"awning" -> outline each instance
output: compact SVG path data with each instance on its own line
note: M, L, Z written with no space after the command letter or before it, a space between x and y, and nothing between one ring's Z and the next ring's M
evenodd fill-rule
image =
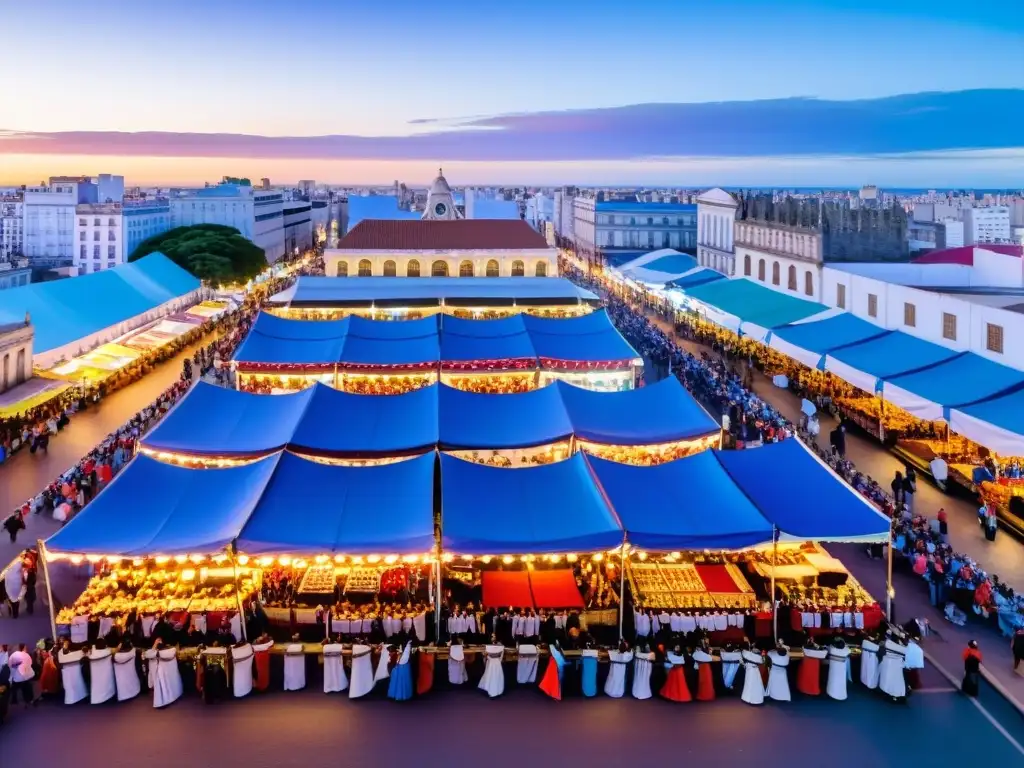
M549 360L590 362L605 361L632 361L638 357L637 353L613 325L605 310L601 309L582 316L564 319L544 318L524 315L523 319L537 357Z
M127 557L152 555L209 554L222 550L236 537L260 499L264 489L278 465L279 455L270 456L250 464L230 468L197 470L167 464L140 454L124 470L63 528L48 539L47 546L51 551L78 554L113 555Z
M1024 456L1024 390L1019 390L1013 393L970 405L953 408L950 413L949 427L955 432L985 447L1001 456Z
M687 291L698 286L724 279L726 279L725 275L715 270L701 267L690 271L678 278L671 281L667 287Z
M894 377L885 381L882 390L884 398L921 419L936 420L948 418L948 409L956 405L973 403L993 397L1024 385L1024 373L984 358L976 354L967 352L915 373Z
M879 392L883 380L928 367L957 356L957 352L898 331L894 331L877 338L831 350L826 356L825 369L856 387L869 393Z
M789 439L782 442L755 449L731 451L715 451L714 456L739 488L769 522L774 524L786 538L797 540L840 541L886 541L890 532L890 520L842 480L797 439Z
M536 354L521 314L504 318L489 320L475 320L445 316L441 320L440 360L444 363L460 362L519 360L536 360Z
M541 609L584 609L584 604L571 569L557 569L553 570L535 569L528 572L534 607Z
M348 317L349 326L339 361L342 366L390 366L415 365L435 363L439 360L440 352L438 333L438 320L436 316L412 320L388 321L376 321L353 315Z
M718 433L721 427L696 401L675 377L667 377L659 382L637 389L614 393L595 392L560 382L556 383L574 432L579 439L610 445L645 445L678 441Z
M822 369L824 365L824 356L831 350L879 337L890 332L846 312L824 319L785 325L772 330L769 343L771 347L813 369Z
M533 602L528 573L524 571L483 571L482 576L482 598L484 606L498 608L533 608Z
M468 392L445 386L440 387L439 410L440 447L445 450L472 449L513 449L544 445L566 439L573 433L573 427L562 401L561 390L556 384L552 386L517 394L485 394Z
M607 550L622 544L622 531L602 495L582 455L577 453L566 461L517 469L505 469L472 463L441 454L441 492L443 547L448 552L473 555L570 553Z
M284 319L262 311L234 355L233 360L243 363L286 365L311 364L334 365L340 360L348 327L348 320L311 321Z
M595 457L587 458L626 532L627 540L636 547L658 551L672 551L690 549L740 549L772 540L772 525L738 487L720 464L714 452L708 451L656 466L636 466L616 463ZM758 449L737 453L757 453Z
M419 457L394 463L363 467L326 465L288 454L282 454L277 469L238 537L237 550L246 554L293 554L400 555L423 554L432 550L434 545L433 505L434 470L436 454L432 452ZM192 470L198 475L212 470Z
M734 324L728 317L739 318L739 329L748 335L763 339L769 329L799 321L830 310L827 306L773 290L749 279L739 278L716 281L695 287L687 291L688 296L712 308L725 317L724 325L731 328ZM719 323L715 313L709 313L709 319Z

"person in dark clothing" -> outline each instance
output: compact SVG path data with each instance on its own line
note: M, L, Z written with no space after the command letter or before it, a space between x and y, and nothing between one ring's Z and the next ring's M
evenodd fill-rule
M24 599L27 614L31 616L34 612L34 604L37 598L36 586L37 578L37 573L34 567L26 571L25 587L26 587Z
M1014 659L1014 671L1016 672L1022 660L1024 660L1024 627L1019 627L1012 636L1011 641L1011 648Z
M900 503L904 501L904 479L902 473L898 471L896 471L890 486L893 494L893 498L895 502Z
M4 529L9 533L11 543L16 543L17 534L26 527L24 522L21 517L20 512L15 512L6 519L3 525Z
M834 453L841 458L845 458L845 425L841 423L830 432L830 444Z
M978 644L976 640L970 640L967 647L963 652L964 670L964 676L961 688L966 695L973 697L977 697L979 693L980 675L980 666L982 662L982 654L978 648Z

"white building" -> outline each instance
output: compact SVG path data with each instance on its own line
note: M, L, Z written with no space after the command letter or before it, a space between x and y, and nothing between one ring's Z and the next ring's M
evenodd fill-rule
M79 253L78 243L75 237L75 208L80 203L96 203L96 186L86 181L78 180L61 181L55 178L50 185L26 188L23 198L24 225L23 232L24 255L35 266L60 266L75 263Z
M102 203L121 203L124 197L125 191L124 177L119 175L104 174L100 174L96 177L97 195L97 202Z
M312 204L306 201L299 200L295 201L285 201L283 205L284 239L285 253L296 255L312 248L313 238Z
M1024 252L1021 246L994 245L987 247L962 247L931 253L911 263L854 263L830 264L823 269L821 302L850 312L885 329L898 330L958 351L970 351L1019 370L1024 370Z
M546 232L546 224L554 221L554 214L555 202L553 198L543 193L537 193L525 201L525 220L534 228L542 233Z
M76 246L75 264L79 274L88 274L116 267L125 262L122 205L118 203L93 203L79 204L75 209L75 220L74 239Z
M950 218L940 221L941 227L942 240L939 246L941 248L950 248L961 247L965 245L964 228L964 222L960 220Z
M738 205L736 200L730 194L719 188L714 188L700 195L697 199L697 248L699 264L731 276L735 275L735 254L734 231L736 213Z
M990 206L978 208L964 208L963 215L965 245L974 245L986 243L1010 243L1010 210L1008 206Z
M818 301L821 295L822 251L821 233L811 229L752 220L735 221L734 231L735 263L735 274L755 280L774 289L791 295Z
M205 223L234 227L245 237L264 250L268 263L281 258L285 251L283 211L283 192L273 190L255 190L251 187L229 183L223 183L194 191L170 200L172 227L187 226Z
M22 200L20 195L0 198L0 261L9 260L22 255L24 251L24 213Z
M164 198L153 199L126 199L122 207L124 240L124 254L126 261L141 243L147 239L168 231L172 225L169 199Z
M560 241L574 241L574 221L573 204L576 194L575 188L568 187L554 191L553 220L556 238Z

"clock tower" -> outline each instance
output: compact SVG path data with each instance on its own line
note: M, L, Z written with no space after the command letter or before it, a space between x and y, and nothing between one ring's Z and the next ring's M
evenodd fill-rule
M427 196L426 207L422 216L423 220L455 220L461 218L456 208L452 192L440 168L439 174L433 183Z

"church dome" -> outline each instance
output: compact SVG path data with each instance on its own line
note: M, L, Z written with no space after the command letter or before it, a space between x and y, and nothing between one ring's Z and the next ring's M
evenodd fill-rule
M430 194L451 194L451 189L440 168L439 169L439 173L433 182L430 190Z

